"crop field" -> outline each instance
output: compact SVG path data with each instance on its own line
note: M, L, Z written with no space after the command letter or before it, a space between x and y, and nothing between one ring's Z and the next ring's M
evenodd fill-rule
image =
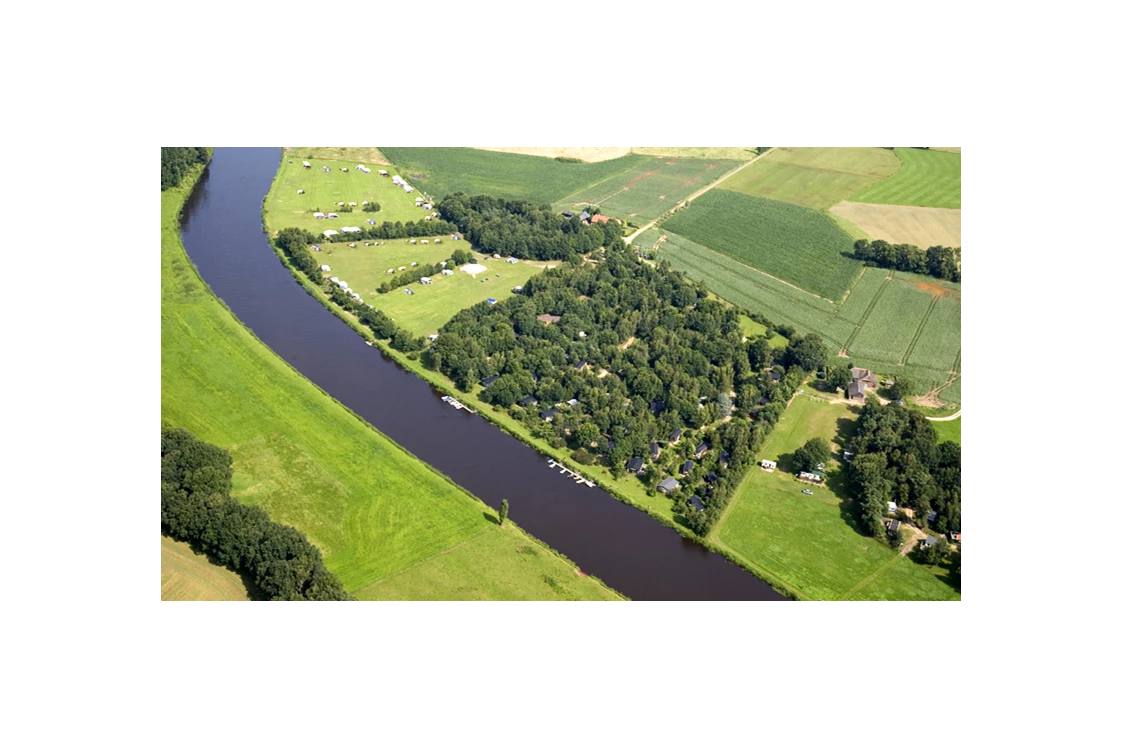
M387 221L421 221L427 212L415 205L416 192L408 194L393 184L390 177L381 177L375 167L370 175L354 170L357 161L336 161L310 160L312 169L304 169L297 151L284 153L277 176L265 202L265 220L275 230L287 227L298 227L319 234L328 227L338 230L340 226L365 226L368 218L380 223ZM339 213L339 219L316 219L311 215L318 210L327 213L338 210L337 202L358 202L352 213ZM361 212L361 204L364 200L379 203L382 209L375 213ZM392 175L398 173L392 168L385 168ZM330 166L331 172L322 171L323 166ZM347 167L349 172L342 172L342 167ZM301 189L306 193L296 194Z
M312 159L348 161L353 162L351 166L357 164L386 166L390 163L377 147L292 147L285 149L287 157L295 157L298 161Z
M712 161L688 159L652 159L636 166L623 173L567 196L553 205L556 210L578 209L587 205L598 206L603 213L635 223L650 221L660 216L680 201L709 184L740 164L735 161Z
M535 156L487 151L471 148L381 148L382 153L399 168L408 182L437 198L459 191L470 195L485 194L508 199L524 199L540 204L552 203L584 188L617 175L651 159L647 156L631 155L597 163L567 163Z
M675 234L667 233L667 239L660 244L656 254L657 259L666 259L673 267L693 278L704 282L708 288L719 296L746 310L762 313L776 324L792 324L802 332L818 331L830 345L834 343L840 350L856 326L835 318L836 304L786 284L728 257Z
M737 490L716 532L719 542L810 599L958 600L960 595L943 580L948 572L916 564L885 546L860 534L851 525L854 502L848 498L840 462L834 457L828 465L828 485L815 487L811 496L801 493L807 487L786 470L791 453L815 436L824 437L836 451L856 426L856 408L819 402L797 395L764 445L760 456L780 460L780 469L770 474L753 467Z
M700 159L719 160L748 161L754 158L758 155L756 148L740 147L633 147L632 152L638 154L666 157Z
M890 280L885 284L869 314L853 339L847 346L847 350L857 356L893 363L903 363L911 341L924 321L935 300L932 295L921 292L914 286L900 280Z
M961 211L956 209L858 203L845 201L830 207L831 214L854 224L871 239L881 239L894 244L913 244L921 248L939 245L953 247L961 247Z
M586 162L591 163L615 159L628 155L632 149L627 147L485 147L480 150L529 155L546 158L576 158Z
M775 148L767 157L743 170L724 183L721 188L823 210L855 193L871 186L895 173L902 164L891 150L883 148Z
M501 531L488 517L492 512L486 506L339 405L260 342L224 308L197 276L179 241L176 217L185 194L171 189L162 195L161 418L231 452L234 460L234 496L244 503L262 506L274 520L300 529L322 552L327 565L349 591L359 590L473 539ZM449 596L473 597L500 584L486 579L486 571L464 575ZM519 570L529 581L557 571L560 558L544 550L540 559ZM607 594L601 583L580 577L565 593L596 599ZM516 547L534 542L519 531L495 540Z
M905 363L945 371L951 370L955 367L961 346L961 302L958 294L952 292L940 296L929 314L922 333L907 359Z
M911 148L897 148L894 152L902 163L900 170L886 179L851 195L848 199L854 202L875 203L961 209L961 158L959 154Z
M843 254L852 251L853 241L831 219L821 212L792 204L716 188L692 202L690 207L674 215L662 225L663 229L677 234L827 299L838 301L860 273L861 264Z
M196 554L187 543L177 541L161 535L161 601L213 601L248 600L247 591L240 577L224 567L211 563L205 555Z

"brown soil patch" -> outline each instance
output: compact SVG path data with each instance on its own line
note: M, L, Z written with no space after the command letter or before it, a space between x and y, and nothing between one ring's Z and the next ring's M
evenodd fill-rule
M574 570L577 575L578 576L582 578L588 578L589 576L588 574L583 572L578 568L574 567L576 568Z
M552 158L562 157L569 158L577 158L590 163L604 161L619 158L626 155L631 151L631 147L486 147L479 150L493 151Z
M621 350L626 350L635 342L636 338L635 336L632 336L620 346Z
M908 281L909 284L914 286L919 290L923 292L928 293L937 298L946 295L959 293L954 290L937 284L921 281Z
M656 169L647 172L629 181L623 188L623 190L627 190L657 173L660 169Z
M860 203L844 201L831 207L830 212L855 224L873 239L882 239L891 243L908 243L923 248L935 245L961 246L961 210L954 209Z
M287 147L283 150L292 153L294 157L299 156L309 156L313 158L333 160L353 160L359 163L385 165L390 165L389 160L382 154L378 148L368 147Z

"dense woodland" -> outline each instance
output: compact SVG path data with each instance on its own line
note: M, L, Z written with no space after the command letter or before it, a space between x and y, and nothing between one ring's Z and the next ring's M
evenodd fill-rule
M882 520L888 513L887 502L892 500L900 507L912 508L915 523L922 528L928 527L940 534L960 531L961 446L955 442L937 443L937 434L925 417L917 411L894 405L883 406L871 399L862 409L858 423L858 434L848 447L854 454L849 471L856 484L860 508L860 522L867 532L878 537L886 537ZM931 510L936 512L936 519L930 523L926 516Z
M854 244L854 254L856 259L885 268L930 275L936 278L957 282L961 282L961 250L937 245L930 247L925 251L914 245L906 244L890 244L882 240L869 241L861 238Z
M207 163L208 153L206 147L161 147L161 192L178 186L193 165Z
M784 354L785 370L775 369L771 347L743 344L737 310L705 298L705 291L665 264L651 268L623 249L609 249L601 261L547 271L528 280L521 293L497 305L479 304L460 312L442 328L439 339L422 355L424 364L449 376L464 391L494 376L480 397L496 406L506 408L556 448L569 447L577 463L601 462L620 475L631 458L640 457L647 465L641 478L652 491L661 478L674 477L682 484L672 495L686 525L704 535L722 511L743 471L755 461L755 453L805 375L823 366L829 354L817 336L795 337ZM685 507L690 495L697 494L708 507L701 512ZM660 458L652 464L651 442L663 442ZM679 445L668 449L673 431L686 430ZM561 318L548 325L536 318L547 313ZM695 459L695 449L704 440L710 449ZM696 464L687 474L680 470L688 457ZM728 453L727 465L719 459L722 452Z
M230 497L232 471L230 455L222 449L196 439L188 431L162 427L161 458L161 524L164 535L189 543L218 563L245 575L267 600L353 600L335 576L324 566L321 554L298 530L271 521L264 509L244 505Z
M565 260L611 244L623 236L623 226L614 220L585 226L577 215L567 219L547 205L538 205L522 200L505 200L485 195L467 196L462 193L454 193L438 203L437 208L444 219L455 224L468 241L480 251L525 259L550 260Z

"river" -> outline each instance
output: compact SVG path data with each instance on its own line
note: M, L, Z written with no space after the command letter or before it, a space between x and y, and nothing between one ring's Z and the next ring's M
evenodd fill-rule
M188 253L209 286L262 341L304 375L396 442L495 508L507 497L511 518L527 531L566 555L583 570L634 600L778 600L787 599L752 575L598 488L579 485L548 467L545 457L484 419L447 406L429 384L398 365L364 340L306 293L274 254L262 229L260 211L282 156L280 148L216 148L212 161L185 207L181 237Z

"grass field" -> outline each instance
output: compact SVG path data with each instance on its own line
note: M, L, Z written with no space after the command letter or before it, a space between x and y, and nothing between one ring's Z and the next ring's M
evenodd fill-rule
M952 441L962 444L961 433L962 417L953 420L949 421L932 421L931 423L938 435L939 441Z
M632 152L638 154L667 157L720 160L749 161L758 155L756 148L738 147L633 147Z
M426 335L434 333L460 310L491 298L499 300L511 297L514 287L525 285L527 280L549 266L561 263L530 262L523 260L513 264L477 253L473 253L487 270L474 277L451 266L455 271L453 276L432 275L432 284L411 283L381 295L375 290L392 276L386 273L387 269L408 266L415 261L422 265L439 263L448 259L454 249L470 249L466 241L453 242L446 239L439 245L410 245L407 240L388 240L384 246L365 247L360 241L354 249L342 244L323 245L326 251L317 254L317 259L331 267L330 274L344 280L372 306L384 311L397 323L416 335ZM406 295L405 288L413 289L414 295Z
M355 596L364 600L547 600L620 599L609 588L588 584L573 567L551 562L552 553L507 524L503 527L465 542L424 562L357 591Z
M938 245L957 247L961 246L961 211L956 209L874 204L843 201L830 208L831 214L855 225L870 239L881 239L895 244L908 243L923 248Z
M632 150L627 147L486 147L479 150L530 155L545 158L576 158L586 162L592 163L615 159L628 155Z
M859 191L868 188L897 171L902 164L892 151L884 148L775 148L767 157L743 170L722 184L721 188L823 210Z
M338 160L348 162L352 162L349 167L357 164L386 166L390 163L377 147L293 147L285 149L287 156L302 160L320 159L325 160Z
M234 458L234 494L240 501L265 507L273 520L299 528L323 552L326 563L349 591L360 590L469 541L504 532L495 542L516 548L534 542L513 527L503 531L487 518L493 511L366 424L305 379L259 341L224 308L197 276L178 238L177 215L185 193L179 189L162 195L161 419L192 431L197 437L229 450ZM574 575L572 564L546 550L520 570L528 590L542 576ZM448 593L474 597L494 589L499 582L486 580L487 570L465 570L460 585ZM597 599L613 594L594 579L580 578L565 594Z
M694 200L689 208L674 215L661 226L665 230L679 234L688 239L827 299L838 300L858 276L862 265L842 254L852 251L853 241L831 219L821 212L791 204L717 188Z
M900 170L888 178L869 187L854 193L848 199L854 202L875 203L961 209L961 158L959 154L911 148L897 148L894 152L902 163Z
M205 555L197 554L186 544L161 535L161 601L248 601L247 591L240 577L232 571L210 562Z
M577 191L614 176L651 159L645 156L630 155L617 159L596 163L567 163L535 156L495 152L471 148L381 148L382 153L399 168L408 182L438 198L460 190L470 195L485 194L508 199L525 199L540 204L551 203Z
M553 204L556 210L576 209L588 205L598 206L603 213L635 223L642 223L657 218L683 199L716 180L740 164L735 161L714 161L690 159L669 159L663 158L646 161L618 175L567 196Z
M809 599L825 600L848 599L877 600L956 600L961 596L944 581L948 571L918 565L876 541L860 535L855 526L853 501L841 497L845 492L841 463L833 458L828 466L828 485L815 487L811 496L801 493L806 487L785 470L792 452L818 435L832 443L835 451L856 426L856 409L814 401L797 395L760 451L762 457L780 460L780 469L770 474L754 467L735 494L715 533L722 544Z
M338 230L341 226L365 226L368 218L380 223L387 221L422 221L427 212L415 205L416 191L408 194L393 184L390 177L381 177L375 168L370 175L354 170L357 161L340 161L310 160L312 169L304 169L299 158L294 151L283 155L277 176L265 202L265 218L274 230L287 227L300 227L318 235L324 230L330 228ZM315 219L312 214L318 209L325 213L338 211L337 202L358 202L352 213L340 213L339 219ZM361 212L361 204L364 200L379 203L382 209L375 213ZM322 172L322 166L330 166L331 172ZM392 168L387 168L391 175L398 173ZM296 194L299 189L306 190L303 195ZM344 174L341 167L346 167L350 170Z

